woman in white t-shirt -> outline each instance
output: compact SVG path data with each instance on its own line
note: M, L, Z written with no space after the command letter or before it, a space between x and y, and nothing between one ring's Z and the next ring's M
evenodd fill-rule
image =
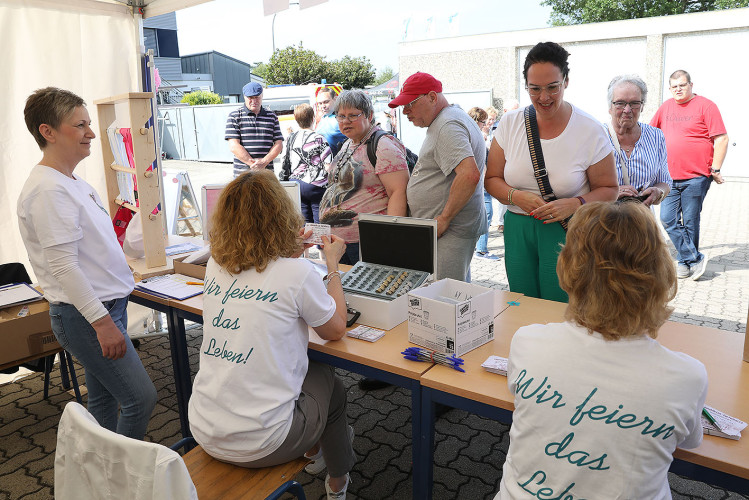
M200 365L189 404L189 420L192 434L205 451L217 459L250 468L266 467L291 461L305 454L313 459L320 449L329 473L325 483L329 498L344 498L355 457L346 415L346 397L344 387L330 366L308 361L307 352L310 326L325 340L340 340L346 333L346 307L337 264L345 249L345 241L335 236L322 238L328 274L323 280L312 263L299 257L304 249L300 235L303 219L271 171L250 171L236 178L223 191L217 203L211 225L211 254L205 275L203 340L200 352Z
M705 365L685 354L671 351L655 341L658 331L673 310L668 305L677 290L675 267L657 222L645 206L635 202L595 203L580 208L570 222L566 243L559 256L557 270L561 286L569 295L566 322L525 326L516 332L511 343L507 380L515 402L509 447L497 500L537 498L640 499L659 500L672 498L667 475L676 448L696 448L702 441L701 413L708 387Z
M97 192L74 172L79 162L90 155L91 143L95 137L84 101L72 92L52 87L36 90L27 100L24 113L27 126L43 153L43 158L31 171L18 199L17 210L20 230L32 267L50 305L51 327L61 346L73 354L84 367L88 392L88 410L104 428L142 440L157 397L156 391L127 334L127 302L134 285L133 277L114 231L112 222Z
M492 196L508 207L504 225L505 263L510 289L528 296L566 302L568 297L560 288L554 271L560 244L565 241L565 230L559 223L571 217L583 203L593 201L615 201L618 189L612 147L599 121L564 100L565 90L569 82L568 52L554 42L544 42L533 47L526 58L523 72L532 105L528 110L535 112L546 172L554 196L542 197L531 159L524 120L524 110L511 111L502 116L489 151L485 187Z

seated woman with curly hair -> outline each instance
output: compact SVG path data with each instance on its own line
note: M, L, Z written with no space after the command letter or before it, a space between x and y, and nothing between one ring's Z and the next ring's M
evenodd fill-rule
M327 289L311 262L299 258L304 248L300 235L303 219L271 171L249 171L236 178L223 191L217 203L211 226L211 258L207 265L204 294L204 327L199 369L189 404L189 420L193 436L208 454L220 460L249 468L261 468L291 461L307 452L313 456L320 448L329 472L325 482L329 498L344 498L355 457L352 446L351 429L347 426L345 389L331 366L310 362L307 356L310 325L323 340L340 340L345 334L346 306L337 265L346 247L342 239L323 237L323 252L328 266Z
M694 448L702 442L701 411L707 394L707 375L702 363L682 353L670 351L655 340L659 329L673 310L667 305L676 293L675 269L657 223L647 208L639 203L593 203L580 207L572 219L557 265L560 286L570 295L565 323L539 324L519 328L511 343L507 382L515 397L509 448L497 499L540 498L592 498L671 499L667 474L675 447Z

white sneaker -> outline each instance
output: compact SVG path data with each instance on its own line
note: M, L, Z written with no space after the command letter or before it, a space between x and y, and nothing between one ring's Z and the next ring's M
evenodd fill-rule
M343 489L337 492L333 492L329 484L330 475L326 475L325 484L326 491L327 495L327 500L346 500L346 495L347 489L350 483L350 476L347 472L346 477L346 483Z
M311 457L310 457L305 454L304 457L313 460L305 466L304 471L312 475L316 475L326 469L326 463L323 457L321 447L317 454ZM348 430L350 441L354 442L353 441L354 435L354 431L353 427L349 424Z
M708 256L704 253L702 259L691 266L690 267L691 272L692 270L691 279L695 281L699 279L703 275L706 270L706 268L708 261Z

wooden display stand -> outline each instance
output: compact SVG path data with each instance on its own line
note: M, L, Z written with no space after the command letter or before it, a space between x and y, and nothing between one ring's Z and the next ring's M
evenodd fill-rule
M97 108L103 159L105 167L105 176L110 214L113 216L121 205L136 212L141 211L146 267L151 268L167 265L163 232L162 211L153 212L160 202L159 177L158 173L148 169L156 159L154 128L145 127L152 116L151 105L153 93L130 93L93 101ZM125 165L114 164L115 160L107 132L112 127L130 128L132 137L135 168ZM139 207L134 206L119 199L118 172L123 172L135 175L137 180Z

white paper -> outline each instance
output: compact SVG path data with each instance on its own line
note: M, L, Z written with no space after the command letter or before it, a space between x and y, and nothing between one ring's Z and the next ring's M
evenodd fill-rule
M304 240L304 243L309 244L320 245L324 243L320 237L324 235L330 238L331 230L331 226L327 224L323 224L305 223L304 233L312 229L313 233L308 239Z
M488 357L486 361L480 365L488 371L502 375L507 376L508 360L509 359L494 355Z
M374 342L384 336L385 332L384 330L379 329L363 325L360 325L353 329L348 331L347 336L367 341Z
M701 415L701 423L705 434L714 435L738 440L741 436L741 431L747 427L747 423L720 411L712 407L705 405L704 407L713 417L720 427L720 432L704 415Z
M181 274L169 274L146 279L136 284L136 288L143 291L164 297L171 298L178 300L183 300L203 293L203 284L202 280ZM187 282L200 282L200 285L188 285Z
M42 295L36 290L26 283L18 283L0 287L0 308L37 301L42 299Z

